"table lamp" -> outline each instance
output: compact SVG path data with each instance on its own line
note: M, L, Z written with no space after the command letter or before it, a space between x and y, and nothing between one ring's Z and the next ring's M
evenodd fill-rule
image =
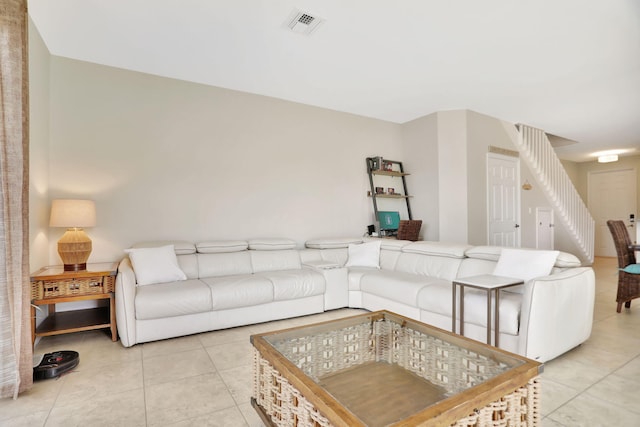
M81 200L59 199L52 202L50 221L50 227L66 227L67 231L58 242L58 252L64 264L64 271L75 271L86 270L86 263L92 250L92 241L84 231L82 227L91 227L96 225L96 217L95 202L91 200Z

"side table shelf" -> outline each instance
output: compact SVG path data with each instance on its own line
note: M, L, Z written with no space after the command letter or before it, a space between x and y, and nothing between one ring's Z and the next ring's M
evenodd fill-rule
M83 331L109 328L112 341L117 341L117 331L115 315L115 280L118 262L112 263L101 263L87 264L87 270L72 272L64 272L62 266L43 267L31 276L32 296L32 344L36 337L41 337ZM101 306L93 308L56 312L56 303L108 300L108 306ZM49 306L49 314L36 328L36 314L37 306Z

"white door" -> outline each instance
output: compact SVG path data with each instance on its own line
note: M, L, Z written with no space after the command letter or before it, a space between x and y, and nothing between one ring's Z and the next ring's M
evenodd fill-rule
M588 176L588 207L595 221L595 256L615 257L616 253L612 238L606 223L608 219L623 220L630 226L629 218L632 213L635 217L637 204L636 181L636 169L626 169L597 172L590 172ZM629 233L632 240L636 233L633 228L629 228Z
M554 248L554 233L553 210L549 207L538 207L536 210L536 249L553 250Z
M488 228L488 244L500 246L520 247L520 219L519 166L519 159L514 157L506 156L493 153L489 153L487 162Z

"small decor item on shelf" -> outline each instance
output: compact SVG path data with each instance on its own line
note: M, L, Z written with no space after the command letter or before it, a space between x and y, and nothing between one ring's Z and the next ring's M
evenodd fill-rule
M382 170L383 166L383 158L380 156L376 156L378 157L374 157L370 158L371 162L370 161L370 166L371 170Z
M384 161L382 157L380 156L379 156L375 158L374 162L376 166L375 169L378 170L382 170Z
M375 187L375 193L379 195L382 194L384 194L384 188L382 187Z
M383 162L383 169L386 171L391 171L393 170L393 166L391 162L385 162L387 161Z
M388 194L391 195L395 195L395 189L393 188L388 188Z

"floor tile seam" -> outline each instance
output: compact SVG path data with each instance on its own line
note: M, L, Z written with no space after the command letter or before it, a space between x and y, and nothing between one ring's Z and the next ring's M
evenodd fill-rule
M628 379L628 376L616 373L637 359L640 359L640 353L638 353L638 354L628 361L613 371L608 375L606 376L614 376L621 379Z
M552 417L551 419L556 422L559 422L551 416L562 408L568 405L576 399L582 396L587 396L594 399L603 401L616 407L621 410L640 414L640 412L634 411L619 405L617 402L613 402L611 401L589 393L592 388L610 376L612 374L609 374L604 377L596 381L590 385L582 391L568 400L560 406L553 411L548 414L547 413L547 417Z
M54 409L57 407L57 403L63 388L64 384L64 382L58 389L56 395L55 399L54 399L52 404L48 411L48 412L44 420L43 427L47 426L50 418ZM59 381L60 379L65 380L66 380L65 376L73 373L73 371L72 371L66 374L61 375L61 376L56 378L55 381Z
M220 371L219 375L229 394L237 407L240 405L240 404L234 395L231 391L232 390L230 385L224 378L224 377ZM251 397L253 397L254 391L253 392L254 388L253 380L254 382L254 377L252 374L251 379L251 384L252 382L251 389ZM232 368L230 369L234 369L236 368Z
M187 418L174 422L170 424L165 424L168 426L179 424L184 422L187 421L195 420L202 417L211 416L219 412L227 410L231 408L235 408L240 414L245 422L246 424L246 419L244 419L244 416L241 411L237 404L235 404L230 406L218 409L217 410L191 417ZM242 426L237 426L240 427L244 427ZM248 422L247 425L248 427Z
M81 360L77 368L70 372L70 374L74 372L83 372L83 369L92 370L104 370L107 368L111 368L115 365L119 365L133 363L140 363L140 367L142 368L142 359L134 359L130 361L115 361L110 363L102 364L94 364L96 365L91 364L83 367Z
M215 361L211 353L211 352L208 351L209 348L215 347L216 346L212 346L210 347L206 347L205 350L209 359L213 365L217 373L221 376L220 373L222 371L218 366ZM227 370L231 368L228 368L224 370Z
M143 395L144 411L144 416L145 426L149 426L148 419L148 412L147 408L148 404L147 399L147 392L145 382L144 357L141 361L142 363L142 373L141 371L142 379L142 391ZM142 355L142 350L141 353Z
M629 407L622 406L620 403L606 399L588 392L589 391L585 391L583 394L594 399L603 401L610 405L614 406L620 410L630 412L634 414L640 415L640 409L633 409Z
M572 363L577 364L586 369L602 371L603 367L600 365L594 363L577 360L572 360ZM625 362L620 366L613 368L606 373L601 377L595 381L600 381L612 374L619 369L628 363L629 363L638 356L633 356L631 360ZM569 386L570 385L560 382L556 379L554 382L565 385ZM617 355L620 353L611 353ZM596 349L601 350L600 347Z
M126 387L122 389L113 390L113 389L108 390L108 395L110 396L117 395L134 391L139 390L144 390L144 383L136 387ZM77 401L74 400L67 404L61 404L63 403L58 404L58 400L54 406L56 408L62 408L70 406L77 404ZM103 390L97 390L99 393L105 390ZM107 396L103 392L102 395Z
M172 354L177 354L194 351L197 350L205 350L206 352L206 348L203 346L199 346L201 347L196 347L187 349L183 349L176 351L171 351ZM160 354L148 356L144 356L144 349L142 352L142 359L145 360L157 358L162 357L166 357L166 355Z
M207 375L214 374L222 380L221 376L217 370L210 372L202 372L197 374L179 377L180 378L172 378L162 381L150 383L151 384L144 383L143 386L146 389L150 387L153 387L173 382L196 378L197 377ZM225 385L226 388L226 382Z
M50 410L44 409L40 411L32 411L25 414L17 415L10 418L2 419L0 419L0 425L5 426L11 426L16 420L20 420L30 415L35 414L39 412L47 412L47 417L45 417L45 424L50 412ZM43 426L45 425L43 422Z
M216 413L220 411L226 410L232 408L236 408L242 416L240 409L234 400L232 405L222 407L214 411L192 417L181 419L174 422L168 425L172 425L182 423L189 420L193 420L201 417ZM156 423L149 423L146 416L147 412L146 403L145 401L145 422L148 427L160 426L164 426L168 424L162 423L164 422ZM244 415L243 418L244 420Z
M634 414L640 415L640 408L638 409L632 409L628 407L623 406L619 403L593 394L588 391L590 390L586 390L582 394L589 397L594 399L603 401L610 405L614 406L620 410L630 412Z

